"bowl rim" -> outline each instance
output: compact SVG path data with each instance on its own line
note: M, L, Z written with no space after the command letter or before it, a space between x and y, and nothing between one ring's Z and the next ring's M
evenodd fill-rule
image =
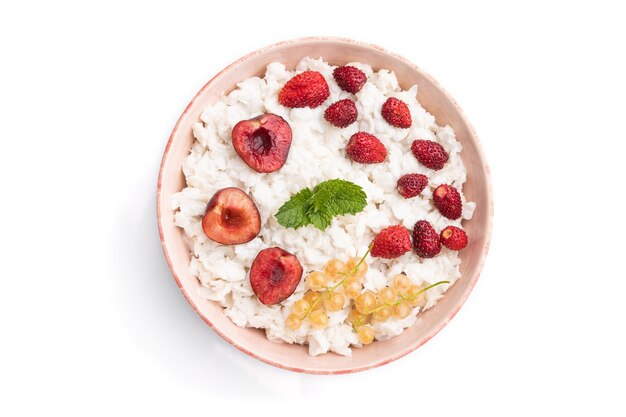
M483 269L490 246L492 236L494 207L492 182L490 170L482 146L473 126L469 121L456 101L432 76L404 57L377 45L342 37L322 36L296 38L274 43L258 49L234 61L216 74L195 94L178 119L167 141L159 169L156 198L158 230L162 248L170 271L180 291L199 317L214 331L227 342L242 352L254 358L273 366L295 372L313 374L335 375L353 373L375 368L397 360L414 351L440 332L457 313L465 303L477 282ZM356 45L366 48L372 48L401 61L416 71L433 84L454 107L458 112L461 119L466 125L475 144L478 156L483 165L487 187L483 190L486 194L488 204L487 219L485 230L486 239L477 268L477 273L472 277L467 288L460 296L458 304L448 317L437 326L432 328L417 344L409 346L399 353L391 357L385 357L373 363L357 367L350 367L325 370L289 366L258 354L243 347L220 331L206 316L202 314L185 289L174 268L164 236L162 221L163 212L160 204L165 164L174 138L183 120L194 103L213 83L223 73L255 56L277 47L309 42L333 42Z

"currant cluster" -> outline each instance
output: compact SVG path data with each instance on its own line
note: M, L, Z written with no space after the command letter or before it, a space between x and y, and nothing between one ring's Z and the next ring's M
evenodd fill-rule
M335 312L343 309L347 303L360 296L363 290L362 279L367 272L368 266L365 259L369 251L362 258L354 257L349 259L345 262L337 258L333 258L327 262L322 271L313 271L306 277L305 284L309 289L302 298L293 304L291 313L286 320L286 326L293 330L297 330L307 318L311 326L315 328L322 329L327 327L329 318L328 313Z
M362 258L352 257L345 262L337 258L330 259L321 271L313 271L306 277L305 284L309 288L302 298L294 303L291 312L286 320L287 327L296 331L306 319L313 328L322 329L328 327L329 313L340 311L349 303L351 307L348 319L362 344L371 344L376 335L372 322L383 322L391 318L402 319L407 317L415 307L424 307L427 302L426 291L438 285L450 282L442 281L429 285L423 283L419 285L413 284L407 275L401 274L394 276L390 285L382 289L377 293L369 290L363 290L362 280L369 269L365 259L371 250L371 246Z

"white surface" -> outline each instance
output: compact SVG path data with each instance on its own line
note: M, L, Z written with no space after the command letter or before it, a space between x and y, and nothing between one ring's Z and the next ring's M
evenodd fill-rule
M586 7L525 2L520 5L428 2L381 13L382 7L394 8L394 2L375 3L377 8L322 1L308 7L290 2L254 2L248 6L233 0L213 6L207 1L168 7L110 2L94 5L53 2L0 6L1 67L0 96L2 147L0 153L2 266L0 371L2 415L76 415L212 414L214 405L239 410L249 401L262 399L274 404L248 405L259 411L302 414L342 407L365 416L358 406L400 408L410 415L511 415L583 413L597 415L623 415L626 366L624 244L623 202L626 94L623 11L597 1ZM284 39L317 34L330 34L371 41L408 57L437 78L461 104L479 133L492 168L496 201L495 229L490 257L474 292L456 318L435 338L405 359L365 373L332 377L297 375L257 362L223 342L195 314L175 287L162 255L155 222L156 173L169 132L190 98L212 75L237 58L261 46Z

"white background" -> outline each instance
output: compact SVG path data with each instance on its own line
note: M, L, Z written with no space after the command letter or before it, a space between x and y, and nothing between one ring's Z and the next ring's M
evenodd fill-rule
M626 414L625 281L624 170L626 103L625 12L598 0L584 5L547 3L418 2L254 1L178 2L168 7L128 2L3 2L0 8L0 193L1 291L0 415L82 415L215 414L251 408L251 412L281 414L333 413L343 408L358 416L379 407L387 414L426 415L571 415L575 412L606 416ZM280 40L313 35L343 36L378 44L403 55L433 75L457 99L476 128L492 169L496 208L494 236L486 267L471 297L453 321L431 341L407 357L383 367L358 374L329 377L302 375L276 369L246 356L219 338L195 314L174 285L160 248L155 217L156 178L163 149L175 121L195 92L218 71L247 52Z

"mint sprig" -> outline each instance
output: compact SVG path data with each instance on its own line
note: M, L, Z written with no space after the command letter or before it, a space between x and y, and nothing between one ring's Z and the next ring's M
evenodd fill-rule
M308 188L303 189L293 196L281 206L275 216L278 222L285 227L298 228L310 224L322 231L329 227L335 216L358 213L366 207L366 194L361 187L351 182L339 179L332 179L320 183L312 190Z

